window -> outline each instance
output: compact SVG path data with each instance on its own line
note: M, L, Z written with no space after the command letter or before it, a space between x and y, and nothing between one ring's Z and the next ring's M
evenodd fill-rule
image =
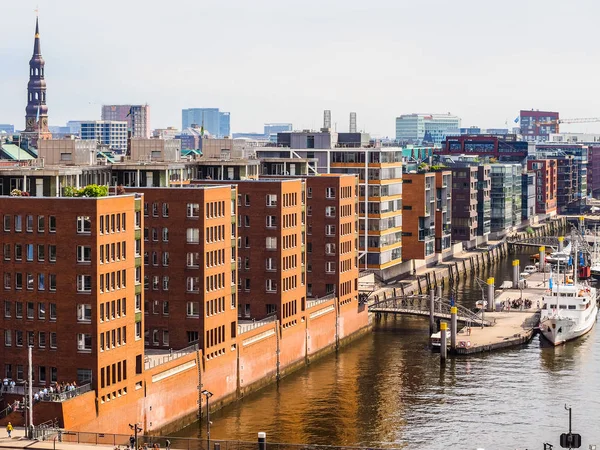
M10 330L5 330L4 334L4 338L5 346L12 346L12 331Z
M80 386L91 383L92 379L92 370L90 369L77 369L77 384Z
M169 276L163 276L163 290L168 291L169 289Z
M33 232L33 222L34 224L33 216L31 215L27 215L26 218L26 231L29 232Z
M4 260L10 260L11 258L11 244L4 244L3 246L3 250Z
M32 302L27 302L27 319L33 319L34 317L34 303Z
M190 218L198 218L199 216L199 204L197 203L188 203L187 206L187 217Z
M336 245L332 243L326 243L325 246L325 253L328 255L335 255L336 249Z
M159 276L156 275L152 277L152 289L154 290L158 290L159 288Z
M275 194L268 194L266 197L266 206L273 207L277 206L277 195Z
M92 309L90 304L79 304L77 307L77 320L80 322L91 322L92 316Z
M37 247L37 260L40 261L44 261L45 259L45 246L42 244L38 244Z
M136 322L135 325L135 339L137 340L141 339L142 331L141 322Z
M152 240L155 242L159 241L158 240L158 230L156 228L152 228Z
M331 187L327 187L329 188L326 188L326 198L329 199L334 199L335 197L335 188Z
M269 292L276 292L277 290L277 285L274 279L267 279L266 282L266 291Z
M332 262L330 261L326 263L326 273L335 273L336 269L336 262Z
M92 349L92 339L91 334L88 334L78 333L77 338L77 347L79 351L91 351Z
M15 289L22 289L23 285L22 273L15 273Z
M274 228L277 226L276 217L277 216L266 216L266 227L269 228Z
M91 262L91 247L89 246L77 246L77 262L81 263L84 262L86 263Z
M200 253L198 252L188 252L187 255L187 267L192 267L196 268L200 266Z
M168 242L169 240L169 231L166 227L162 229L162 238L163 242Z
M326 217L335 217L336 213L336 207L332 206L327 206L326 209Z
M336 230L336 226L334 225L326 225L326 231L325 229L326 235L327 236L335 236Z
M77 232L81 234L81 233L85 233L86 234L91 233L91 224L90 217L88 216L78 216L77 221Z
M22 218L20 215L16 215L18 216L15 216L15 232L21 232L22 230Z
M153 345L157 346L158 344L159 346L159 331L157 330L153 330L152 333L152 337Z
M245 206L250 206L250 198L248 194L245 194Z
M169 315L169 301L163 301L163 315Z
M187 334L188 339L188 343L190 343L197 342L199 338L199 334L198 331L188 331Z
M162 206L162 213L163 217L169 217L169 204L167 203L163 203Z
M158 203L154 202L152 205L152 214L154 217L158 217Z
M56 245L49 245L48 247L49 261L52 262L56 262Z
M49 274L49 290L52 291L56 291L56 275L54 274Z
M26 244L26 260L29 261L33 261L34 257L34 245L32 244Z
M200 286L200 284L199 277L187 277L187 291L190 292L199 292Z
M199 317L200 312L199 303L200 302L187 302L187 316L190 317Z
M54 216L49 216L49 232L56 232L56 217Z
M267 237L266 240L266 249L271 250L276 250L277 248L277 238L275 237Z
M273 271L277 270L277 267L275 258L270 257L265 260L266 262L266 270L269 271Z
M163 345L168 346L169 344L169 332L167 330L163 330Z
M91 292L91 276L89 275L77 275L77 288L78 292Z
M15 332L15 345L21 347L23 346L23 332L19 330L18 330L16 331Z
M22 259L22 245L20 244L15 244L15 260L17 261L21 261Z
M9 273L4 273L4 286L5 290L10 290L11 288L11 274Z
M11 229L11 216L9 215L4 215L4 231L10 231Z
M38 346L41 348L45 348L46 346L46 333L44 332L39 332L38 335Z
M4 301L4 317L6 318L10 318L11 316L11 304L13 304L9 301Z
M186 234L187 239L187 243L198 244L200 240L199 235L199 229L197 228L188 228Z
M163 252L162 257L162 265L166 267L167 266L169 266L169 252Z
M45 274L41 273L39 274L38 275L38 290L42 291L45 290Z
M56 349L57 347L57 333L55 332L50 332L50 348Z

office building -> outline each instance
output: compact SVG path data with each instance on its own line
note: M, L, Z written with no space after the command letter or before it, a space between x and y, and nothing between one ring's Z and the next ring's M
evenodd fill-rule
M600 145L589 145L588 174L588 181L587 185L588 195L590 195L594 198L600 198Z
M404 216L402 232L399 233L403 242L403 259L408 260L412 259L419 260L431 261L436 257L435 250L436 186L436 174L432 172L423 173L403 173L403 210Z
M473 155L482 158L494 158L500 161L512 161L519 162L524 160L528 155L528 142L518 140L517 135L496 136L498 135L485 134L487 135L467 135L447 137L443 143L441 148L434 150L436 154L445 156L466 155Z
M536 110L521 110L519 115L520 129L524 140L532 142L543 141L548 141L550 134L554 134L559 133L559 113L557 112L542 111Z
M294 129L291 123L264 123L264 137L268 137L274 134L285 132L290 132Z
M217 108L191 108L182 110L182 130L183 130L196 126L204 130L205 134L218 138L230 136L230 113L226 112L222 112Z
M151 131L150 124L150 106L146 104L147 105L103 105L101 117L102 121L127 121L127 129L132 132L132 137L146 138L150 138Z
M491 203L491 231L497 237L503 236L513 228L521 223L522 207L521 199L522 197L522 169L520 164L491 164L491 189L490 193Z
M10 124L0 124L0 135L1 135L5 133L7 135L12 135L15 131L14 125Z
M543 214L549 216L556 215L557 211L558 163L557 159L536 159L527 161L527 170L535 173L535 178L536 186L535 190L536 200L536 207L535 212L539 215Z
M143 319L140 314L143 298L137 287L142 285L143 268L136 260L141 246L135 234L143 225L141 216L136 213L139 201L132 195L95 198L0 197L0 209L3 215L3 297L4 323L0 358L4 377L20 381L27 380L27 345L33 348L33 382L35 386L47 386L59 382L72 382L96 390L97 410L103 410L108 402L114 405L123 404L128 394L134 395L143 363Z
M82 140L92 140L102 145L106 146L113 151L124 154L127 150L128 131L127 130L128 125L126 121L101 120L101 121L80 122L81 129L80 134Z
M414 143L419 144L426 142L436 144L440 144L445 140L447 136L453 136L460 135L460 130L461 118L448 114L408 114L396 117L396 140L399 142Z
M435 171L436 202L435 223L435 245L436 253L440 254L442 259L449 255L451 248L452 220L452 172L448 170Z
M523 173L522 174L522 205L521 220L524 222L531 221L536 214L536 173L533 171L528 171Z

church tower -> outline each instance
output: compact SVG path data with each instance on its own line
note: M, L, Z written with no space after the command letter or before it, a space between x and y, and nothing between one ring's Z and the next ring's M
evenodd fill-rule
M41 54L41 50L39 28L39 21L36 17L36 26L33 53L29 66L28 98L26 110L26 126L25 133L29 134L33 138L39 137L43 139L47 139L51 137L48 128L48 109L46 103L46 83L44 75L44 69L45 63Z

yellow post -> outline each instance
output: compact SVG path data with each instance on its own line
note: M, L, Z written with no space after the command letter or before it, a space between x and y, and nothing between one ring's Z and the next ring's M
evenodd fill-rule
M445 361L447 357L447 325L449 325L445 322L441 322L440 325L441 340L440 341L440 358L441 364L445 364Z
M488 299L488 302L487 309L489 312L493 312L495 307L495 285L494 287L495 279L491 277L487 279L488 291L487 295Z
M564 245L564 236L560 236L559 238L558 236L558 250L560 253L563 249Z
M445 322L441 322L440 325L440 330L447 330L447 325L449 325ZM457 307L452 307L455 308Z

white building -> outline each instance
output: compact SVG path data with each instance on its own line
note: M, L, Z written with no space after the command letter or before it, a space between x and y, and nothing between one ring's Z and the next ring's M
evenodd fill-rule
M550 134L547 142L558 143L567 143L571 144L586 143L591 143L600 142L600 134L590 133L562 133L558 134Z
M125 153L127 149L127 129L128 125L126 121L114 121L103 120L99 121L90 121L81 123L81 140L94 140L100 144L107 145L110 149L120 153Z
M433 142L435 144L441 144L448 135L460 135L461 118L449 114L412 114L402 115L396 118L396 139L399 141L405 141L411 143L420 144L425 140Z

